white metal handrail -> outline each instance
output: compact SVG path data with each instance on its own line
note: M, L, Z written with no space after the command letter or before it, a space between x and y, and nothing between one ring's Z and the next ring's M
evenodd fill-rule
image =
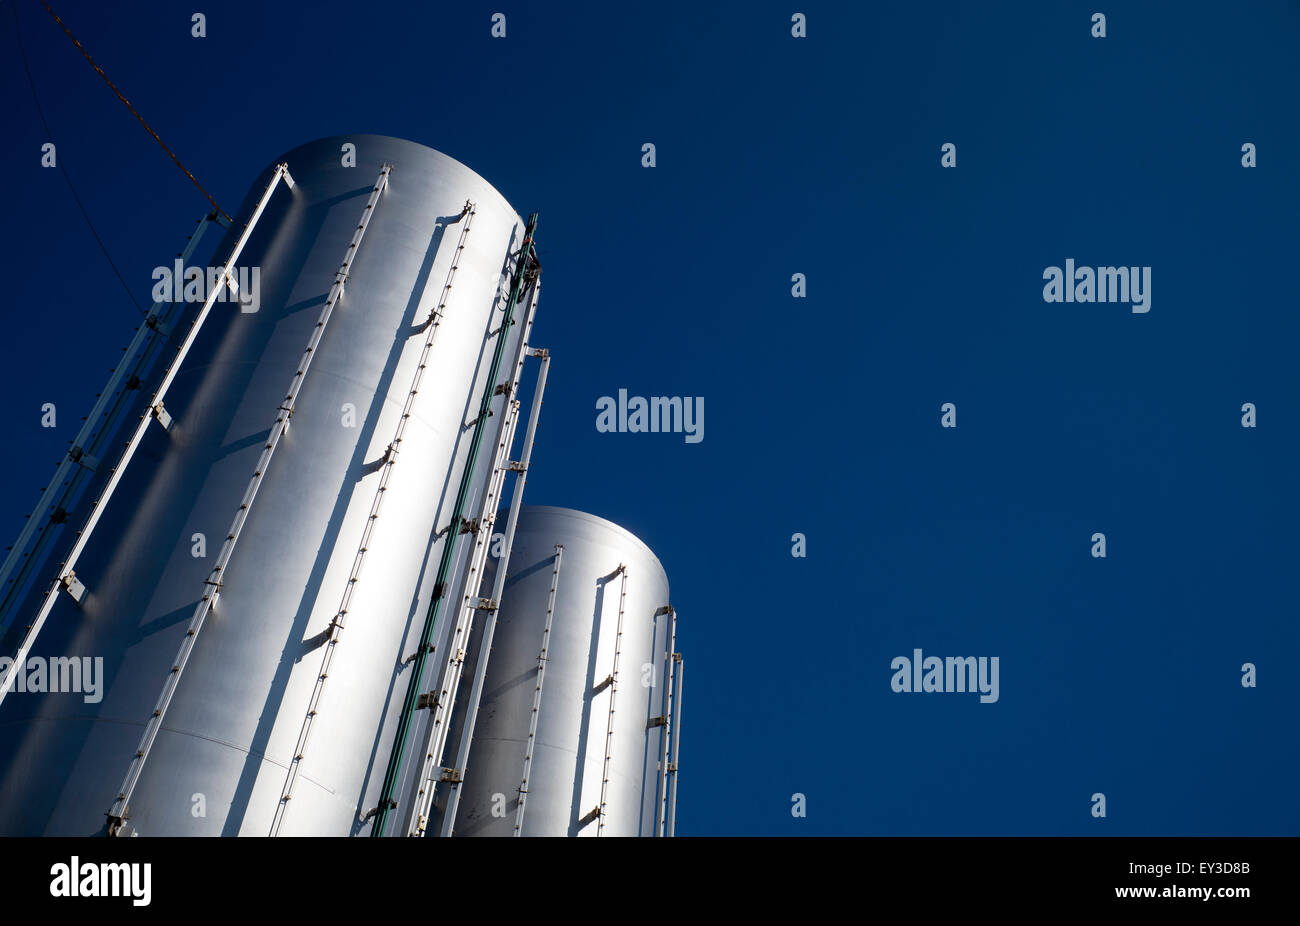
M117 364L52 478L0 569L0 630L7 626L9 599L17 596L24 581L22 574L37 557L35 550L44 541L44 534L33 543L32 535L55 527L47 514L61 507L69 511L77 480L84 473L97 471L100 461L92 455L113 426L113 419L122 408L110 411L106 408L115 397L130 389L128 377L145 372L141 365L153 344L165 337L164 328L178 302L171 300L161 300L154 303L125 350L123 359ZM183 266L187 264L209 224L217 221L215 212L201 218L179 257ZM109 417L101 426L100 418ZM15 607L20 603L19 599L12 602ZM8 588L11 577L14 585Z
M151 399L150 412L143 415L114 467L106 484L93 504L89 515L59 573L47 592L35 618L27 630L13 661L13 667L22 665L51 611L61 589L75 578L74 568L110 499L142 441L152 419L166 420L162 402L209 314L218 294L227 286L233 286L234 278L231 273L279 181L283 179L290 189L294 185L286 164L280 164L276 168L249 220L235 244L221 272L222 286L212 288ZM0 681L0 704L10 691L16 674L12 667Z
M674 658L675 650L676 610L669 604L667 611L669 618L668 649L666 654L667 670L664 722L661 732L661 747L657 796L657 817L656 836L666 835L667 808L669 785L669 747L673 726L673 708L675 673L677 662Z
M677 805L677 786L680 763L679 755L680 746L681 719L684 700L684 660L680 654L672 653L673 659L678 666L676 701L672 720L673 730L672 759L668 771L671 777L668 808L667 837L675 837L675 821Z

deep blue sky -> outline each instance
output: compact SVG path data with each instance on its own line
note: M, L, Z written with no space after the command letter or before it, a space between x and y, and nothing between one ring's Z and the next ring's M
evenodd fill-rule
M681 834L1300 834L1296 592L1298 348L1300 7L1293 3L702 4L356 3L55 3L55 10L224 208L234 211L260 169L285 150L320 136L366 131L406 137L442 150L481 173L524 214L537 209L545 283L534 340L555 355L527 501L585 509L629 527L657 552L669 574L688 666L679 815ZM6 220L0 225L3 283L0 534L15 535L139 320L56 172L39 167L43 132L17 52L12 11L0 10ZM23 35L58 153L139 303L149 305L150 272L177 252L208 204L125 110L35 0L19 0ZM1152 311L1142 316L1119 304L1045 304L1042 270L1065 262L1152 266ZM929 655L999 656L1001 699L892 693L890 660L919 646ZM706 437L596 433L594 401L623 387L633 394L704 396ZM41 403L57 403L61 427L39 428ZM190 38L192 8L207 14L208 38ZM808 14L808 38L790 37L792 11ZM493 11L507 13L507 39L489 37ZM1108 14L1106 39L1089 36L1093 10ZM957 404L958 428L939 428L942 403ZM958 168L939 167L942 143L958 145ZM1240 427L1242 402L1258 406L1259 428ZM1089 795L1106 793L1108 818L1091 818ZM1107 559L1089 556L1093 531L1107 534ZM808 275L808 298L791 298L792 273ZM808 535L807 559L789 555L794 531ZM1240 686L1245 661L1258 664L1259 687ZM641 168L641 143L657 145L658 167ZM1259 167L1241 168L1242 143L1257 145ZM807 795L808 817L791 817L793 793Z

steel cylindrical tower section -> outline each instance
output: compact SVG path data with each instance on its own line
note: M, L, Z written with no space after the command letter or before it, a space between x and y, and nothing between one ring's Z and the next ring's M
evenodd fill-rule
M672 716L668 681L676 662L672 649L675 623L665 571L651 550L630 532L600 517L562 508L525 506L519 517L482 698L466 766L452 774L463 779L453 830L455 835L644 836L661 835L677 758L671 748ZM445 795L438 800L439 812L446 813Z
M101 460L97 485L68 523L92 527L35 588L5 638L7 656L19 642L29 659L103 658L100 699L8 688L0 702L0 834L79 834L103 832L107 814L144 835L360 834L370 826L432 599L478 587L464 581L475 549L490 539L519 410L516 390L539 291L522 220L500 194L466 166L423 145L362 134L325 139L288 152L255 183L215 260L240 251L229 269L245 301L186 305L150 378L139 385L140 419L130 414L116 444L130 453ZM344 166L347 144L355 146L355 166Z

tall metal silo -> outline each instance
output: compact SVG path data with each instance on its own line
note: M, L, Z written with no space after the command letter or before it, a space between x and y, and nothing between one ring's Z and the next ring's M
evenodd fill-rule
M447 835L647 836L672 835L675 815L677 748L680 734L682 662L676 651L676 612L669 603L667 576L653 552L630 532L602 518L569 509L528 506L520 514L503 583L498 561L493 561L489 576L503 592L495 618L477 627L466 649L466 677L473 676L481 695L457 702L445 767L452 780L440 789L426 815L415 804L409 824L412 834L427 831Z
M2 655L20 657L0 674L0 834L358 834L379 830L421 768L416 751L439 632L481 604L474 598L506 475L522 466L509 458L521 407L517 394L529 336L540 289L532 230L498 192L466 166L424 146L393 138L359 135L324 139L290 151L255 182L217 252L217 271L197 303L158 303L117 371L0 576ZM103 700L23 690L23 668L29 659L103 657ZM343 166L343 145L355 145L355 166Z

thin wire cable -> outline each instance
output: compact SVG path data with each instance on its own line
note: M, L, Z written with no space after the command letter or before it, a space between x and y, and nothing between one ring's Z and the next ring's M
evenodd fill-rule
M39 0L42 4L108 86L147 131L203 194L217 211L233 226L233 218L218 205L213 197L181 162L118 89L45 0Z
M64 177L73 199L100 249L136 310L144 317L148 315L136 299L98 232L73 184L65 165L65 159L55 151L55 162ZM13 15L19 52L38 115L48 139L53 142L54 134L51 130L38 94L23 40L17 5L12 0L8 4Z

